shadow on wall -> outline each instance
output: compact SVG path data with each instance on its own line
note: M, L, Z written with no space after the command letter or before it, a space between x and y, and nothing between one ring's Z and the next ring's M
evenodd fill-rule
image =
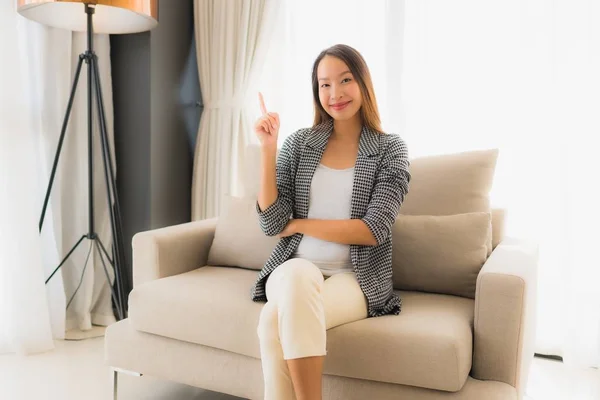
M115 150L117 169L117 183L119 199L123 216L123 228L129 279L132 283L132 261L131 240L135 233L190 221L193 157L202 108L195 104L201 100L195 44L192 0L159 0L159 24L153 31L136 34L111 36L111 66L113 79Z

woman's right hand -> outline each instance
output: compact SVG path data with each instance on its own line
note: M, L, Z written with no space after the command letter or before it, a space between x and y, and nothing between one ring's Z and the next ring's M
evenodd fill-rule
M255 124L254 129L257 136L260 141L262 147L268 147L277 148L277 141L280 124L279 115L273 112L268 112L265 106L262 94L259 91L259 99L262 116L258 118Z

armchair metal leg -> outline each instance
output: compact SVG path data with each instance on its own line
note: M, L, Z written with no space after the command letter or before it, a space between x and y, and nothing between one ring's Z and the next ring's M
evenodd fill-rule
M130 375L140 377L144 375L138 372L130 371L118 368L112 368L113 370L113 400L118 400L118 374L119 372Z
M118 371L114 370L113 371L113 400L118 400Z

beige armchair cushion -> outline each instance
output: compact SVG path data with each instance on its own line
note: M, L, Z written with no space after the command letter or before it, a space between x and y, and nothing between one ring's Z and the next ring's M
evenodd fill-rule
M409 191L400 210L400 214L413 215L448 215L482 211L489 212L490 208L489 193L492 187L498 153L498 149L491 149L416 158L411 160L410 171L412 177Z
M404 301L401 315L366 319L332 328L327 333L327 356L324 368L325 374L449 391L459 391L467 379L472 364L474 300L455 296L410 292L397 292ZM183 341L211 347L255 358L260 358L259 340L256 331L263 303L252 302L249 298L249 289L256 279L258 271L236 268L206 266L193 271L149 282L139 286L131 292L129 299L129 319L136 330Z
M400 215L392 229L393 241L392 259L394 289L411 290L454 295L471 298L475 298L475 293L477 277L488 256L488 250L491 245L491 215L488 211L444 216L418 216Z
M222 212L218 220L213 241L208 256L208 265L240 267L258 270L262 268L279 240L277 237L268 237L260 229L255 207L256 198L252 197L239 198L235 197L227 197L223 205Z

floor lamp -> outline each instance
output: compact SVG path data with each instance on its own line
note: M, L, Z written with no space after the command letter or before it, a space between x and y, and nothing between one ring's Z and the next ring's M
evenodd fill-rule
M17 0L17 10L24 17L49 26L71 30L87 32L87 49L79 57L50 177L39 222L39 230L41 231L52 188L69 118L83 63L87 64L88 162L88 187L89 227L48 278L46 284L67 260L84 239L91 240L98 251L111 291L111 295L117 311L119 320L126 318L124 286L122 280L127 269L125 264L121 213L117 193L116 181L108 139L105 113L97 58L93 46L93 33L121 34L147 31L155 27L158 20L158 0ZM93 178L93 125L94 103L96 108L100 131L100 140L112 234L112 259L95 230L94 217ZM115 286L111 283L105 260L113 267L115 275Z

